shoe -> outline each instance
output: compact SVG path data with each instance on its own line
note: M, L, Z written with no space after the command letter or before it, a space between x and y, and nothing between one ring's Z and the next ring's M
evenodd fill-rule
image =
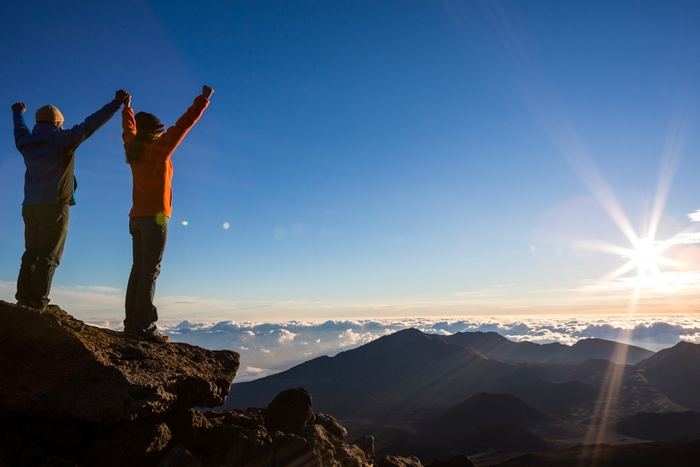
M125 331L125 335L142 342L150 342L164 344L170 342L170 338L167 336L157 331L153 331L152 333L148 333L129 331Z
M152 334L143 339L145 341L163 344L169 343L171 339L167 336L155 330Z
M16 305L34 309L39 311L43 310L47 308L47 306L42 304L38 304L28 299L19 299L16 303Z

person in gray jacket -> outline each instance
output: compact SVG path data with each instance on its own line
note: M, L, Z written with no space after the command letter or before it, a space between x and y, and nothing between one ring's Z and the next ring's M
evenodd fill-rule
M74 205L77 182L74 175L74 161L76 148L109 120L118 110L128 95L126 91L120 90L115 93L115 98L80 124L68 129L63 129L64 117L56 107L48 105L42 107L35 113L36 123L31 132L24 119L25 103L12 104L15 143L24 160L26 166L22 215L24 222L25 251L22 257L15 296L18 305L41 309L47 306L54 272L61 260L69 226L69 206Z

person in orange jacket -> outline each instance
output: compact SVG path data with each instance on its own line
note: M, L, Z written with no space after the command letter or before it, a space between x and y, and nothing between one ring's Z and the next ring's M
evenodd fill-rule
M171 184L173 173L171 156L190 129L194 126L208 106L213 89L205 85L190 107L178 120L175 125L165 130L165 125L153 114L141 112L135 114L131 106L131 96L126 97L122 117L123 137L126 159L132 171L133 186L132 195L133 204L130 213L129 231L132 237L133 251L133 261L126 292L124 330L126 334L139 340L164 343L170 340L157 331L157 309L153 302L156 285L167 240L168 223L172 210L172 193Z

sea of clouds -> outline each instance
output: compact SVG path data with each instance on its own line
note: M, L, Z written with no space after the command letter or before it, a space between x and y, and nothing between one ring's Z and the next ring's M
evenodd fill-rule
M496 332L513 341L529 341L537 343L559 342L570 345L584 338L600 338L632 344L654 351L670 347L681 341L700 343L700 313L645 315L567 315L473 316L447 319L423 318L334 319L323 322L305 321L278 321L264 322L242 321L223 321L205 316L220 316L228 311L229 303L198 299L188 301L180 298L167 297L159 299L159 306L169 310L158 323L160 329L175 342L183 342L215 350L226 349L241 353L241 366L235 381L240 382L254 379L279 372L310 359L325 355L332 356L340 352L355 348L385 335L407 328L416 328L426 333L449 334L460 332ZM121 330L123 291L104 287L56 287L51 296L74 316L90 324ZM0 281L0 297L13 296L15 283ZM193 318L191 310L202 308L202 314ZM187 316L189 320L174 318L178 315ZM188 312L177 313L179 306Z
M324 355L332 356L342 351L358 347L382 336L407 328L416 328L426 333L449 334L460 332L496 332L514 341L529 341L539 343L559 342L570 345L584 338L600 338L628 343L655 351L672 346L681 341L700 343L700 315L651 317L599 316L585 317L515 317L471 318L442 320L421 318L356 320L331 320L319 323L296 321L262 323L225 321L217 322L203 322L183 321L176 324L161 324L159 328L175 342L183 342L211 349L230 349L241 353L241 366L235 381L247 381L285 370L299 363Z

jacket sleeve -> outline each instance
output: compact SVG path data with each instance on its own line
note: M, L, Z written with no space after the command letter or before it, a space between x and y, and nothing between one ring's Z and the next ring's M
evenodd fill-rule
M124 107L122 110L122 130L123 128L122 137L125 149L131 139L136 135L136 127L133 109L130 107Z
M17 148L19 149L19 139L24 136L31 134L31 132L26 123L23 111L18 110L13 111L14 133L15 143Z
M89 137L108 121L109 121L119 108L122 105L113 100L96 112L86 118L84 122L60 133L63 138L62 146L67 147L76 147Z
M201 95L197 95L193 103L183 115L178 120L174 126L170 127L160 139L160 143L166 158L169 157L188 132L197 122L209 104L209 100Z

